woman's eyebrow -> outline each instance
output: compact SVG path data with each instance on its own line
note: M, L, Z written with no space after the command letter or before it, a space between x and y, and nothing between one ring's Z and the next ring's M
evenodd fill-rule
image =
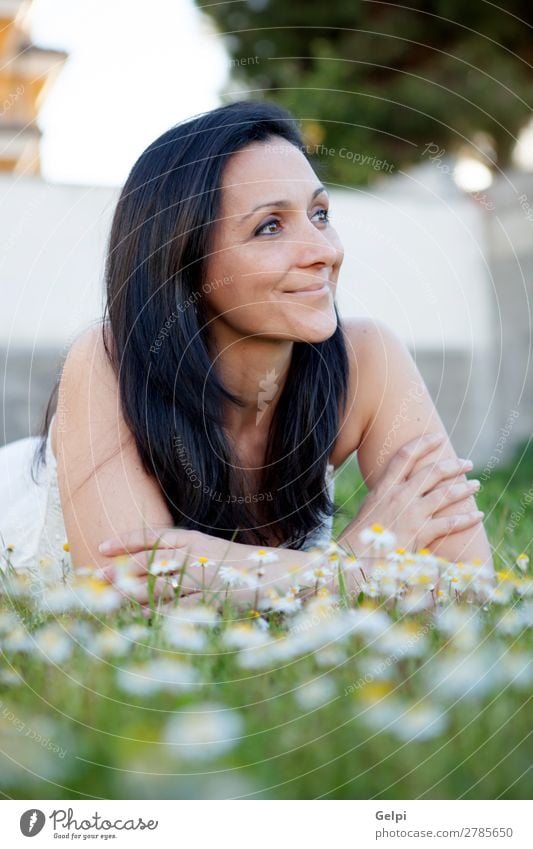
M246 220L258 210L264 207L268 207L275 206L285 208L290 207L290 201L281 199L281 200L270 201L262 203L255 207L248 213L247 213L239 219L239 222ZM323 192L327 194L327 191L323 185L316 188L311 197L311 201L318 195Z

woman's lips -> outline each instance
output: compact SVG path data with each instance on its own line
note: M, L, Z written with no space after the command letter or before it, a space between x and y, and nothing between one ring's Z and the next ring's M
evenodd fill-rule
M325 283L319 287L314 287L304 288L293 291L286 291L282 294L287 294L292 296L305 297L311 297L322 296L331 291L329 283Z

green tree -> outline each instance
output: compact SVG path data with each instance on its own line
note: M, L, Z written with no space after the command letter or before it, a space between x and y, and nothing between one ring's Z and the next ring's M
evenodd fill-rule
M412 0L408 6L377 0L330 0L324 3L299 0L250 0L246 3L197 1L197 5L214 20L231 56L232 82L223 98L229 101L243 86L255 97L265 97L290 109L299 119L309 151L322 163L317 170L328 180L347 185L367 184L381 174L419 162L429 143L452 155L468 148L494 168L508 167L518 132L530 118L533 99L533 7L528 0L508 0L504 9L484 0Z

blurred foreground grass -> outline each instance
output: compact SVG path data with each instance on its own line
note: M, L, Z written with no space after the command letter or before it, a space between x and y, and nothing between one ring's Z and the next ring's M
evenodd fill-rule
M531 547L531 502L525 499L533 478L531 455L512 467L493 471L478 496L499 572L495 589L491 589L472 565L463 571L424 555L385 561L380 580L353 598L336 598L322 592L289 614L265 607L260 615L236 610L229 602L219 612L212 599L198 611L179 608L146 622L135 603L112 596L114 591L85 580L74 597L49 590L37 603L32 587L5 571L0 602L0 791L7 798L420 798L530 798L533 745L531 739L533 577L526 558L516 563L516 556ZM335 534L353 517L365 492L353 462L337 477ZM427 605L428 589L439 574L445 591L439 602Z

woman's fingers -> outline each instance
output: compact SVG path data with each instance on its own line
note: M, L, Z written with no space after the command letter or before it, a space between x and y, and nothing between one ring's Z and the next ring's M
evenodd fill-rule
M423 500L428 507L430 514L434 514L447 505L461 501L475 494L480 489L480 482L476 480L469 480L467 481L445 485L441 487L437 487L425 495Z
M180 593L199 591L199 586L198 576L184 564L186 557L184 553L175 551L165 557L158 554L154 557L152 552L140 552L133 556L122 555L116 558L116 562L104 567L100 571L116 588L126 598L132 599L142 604L149 604L149 582L153 580L153 593L155 601L160 598L173 600L179 587Z
M410 490L414 495L423 496L432 491L441 481L462 475L471 470L473 465L471 461L458 458L449 458L424 467L415 473L409 480L409 486Z
M433 519L430 521L432 537L432 542L436 539L472 526L477 524L482 521L484 514L482 511L473 511L465 514L459 514L443 517Z
M180 550L170 551L169 549L168 553L163 552L141 551L133 555L120 555L113 564L113 567L105 567L102 571L107 571L112 568L115 576L122 570L129 575L138 576L146 576L150 572L157 575L168 573L174 573L179 571L186 559L186 553Z
M171 583L168 579L157 578L154 583L153 591L155 600L163 599L164 600L170 600L175 598L175 590ZM138 587L130 589L128 596L141 604L148 604L150 599L147 581L139 581Z
M124 553L133 554L154 548L178 548L192 544L194 531L174 528L164 528L153 530L142 528L123 533L115 538L104 540L99 545L100 552L107 556L114 556Z
M419 459L434 450L445 438L445 434L436 433L434 434L427 434L405 443L392 457L387 466L385 472L380 480L381 484L385 479L390 486L403 482L407 479Z

